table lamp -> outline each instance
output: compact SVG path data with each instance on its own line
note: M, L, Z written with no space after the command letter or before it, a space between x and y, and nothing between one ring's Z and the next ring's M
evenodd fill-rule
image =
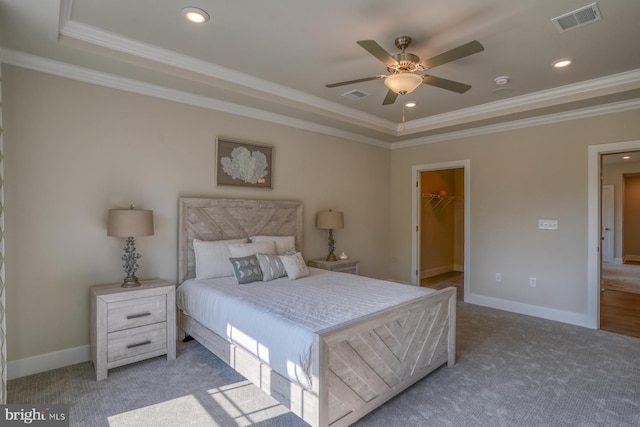
M130 209L109 209L107 235L117 237L126 237L127 239L122 258L124 271L127 275L122 283L122 287L127 288L140 286L140 283L135 274L139 266L137 260L142 256L136 251L135 244L135 237L150 236L154 234L153 217L153 211L136 209L131 206Z
M343 212L335 212L331 210L327 211L321 211L317 213L316 224L317 228L329 230L328 245L328 251L329 253L326 258L326 261L336 261L337 259L334 253L335 247L335 241L333 237L333 230L338 229L342 229L344 226L344 216Z

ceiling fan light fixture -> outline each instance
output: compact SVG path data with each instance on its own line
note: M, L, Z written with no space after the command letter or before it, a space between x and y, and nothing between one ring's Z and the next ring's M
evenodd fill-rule
M209 14L205 11L199 8L193 7L185 7L182 11L183 16L189 21L193 23L200 24L207 22L210 18Z
M392 91L398 94L403 95L410 93L418 87L422 82L422 76L416 74L410 73L399 73L388 76L384 80L384 84Z

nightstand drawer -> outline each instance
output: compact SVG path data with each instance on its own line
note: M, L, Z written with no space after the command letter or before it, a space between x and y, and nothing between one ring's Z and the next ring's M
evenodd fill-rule
M109 303L107 311L107 332L112 332L166 321L166 298L163 294L158 296L148 297Z
M167 347L167 334L166 323L160 323L119 331L108 334L107 343L108 350L107 359L108 363L165 348Z

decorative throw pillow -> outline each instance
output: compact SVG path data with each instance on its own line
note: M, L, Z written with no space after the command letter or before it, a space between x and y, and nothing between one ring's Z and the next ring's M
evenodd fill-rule
M202 279L231 276L234 274L233 269L228 260L232 256L227 245L237 243L246 243L248 239L239 239L212 241L202 241L194 238L193 243L195 263L195 269L196 279Z
M271 254L267 254L258 253L256 256L258 260L263 276L263 281L270 281L282 277L287 276L287 272L280 258L276 255Z
M243 257L259 253L276 254L276 247L274 241L263 241L265 242L247 243L239 243L227 245L232 257Z
M275 243L277 255L283 255L287 253L287 251L293 250L295 253L295 240L294 236L252 236L249 238L251 242L257 242L272 241Z
M233 258L229 258L233 268L236 279L239 284L244 284L263 280L263 276L256 255L245 256L247 257Z
M303 277L308 276L309 272L306 265L304 260L300 252L298 252L292 255L285 255L279 256L284 266L288 276L290 280L294 280Z

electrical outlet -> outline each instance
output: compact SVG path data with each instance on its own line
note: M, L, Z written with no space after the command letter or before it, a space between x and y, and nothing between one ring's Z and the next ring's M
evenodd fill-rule
M495 281L497 282L501 282L501 273L495 273Z
M532 287L536 287L537 283L536 282L536 278L534 277L530 277L529 280L529 286Z

